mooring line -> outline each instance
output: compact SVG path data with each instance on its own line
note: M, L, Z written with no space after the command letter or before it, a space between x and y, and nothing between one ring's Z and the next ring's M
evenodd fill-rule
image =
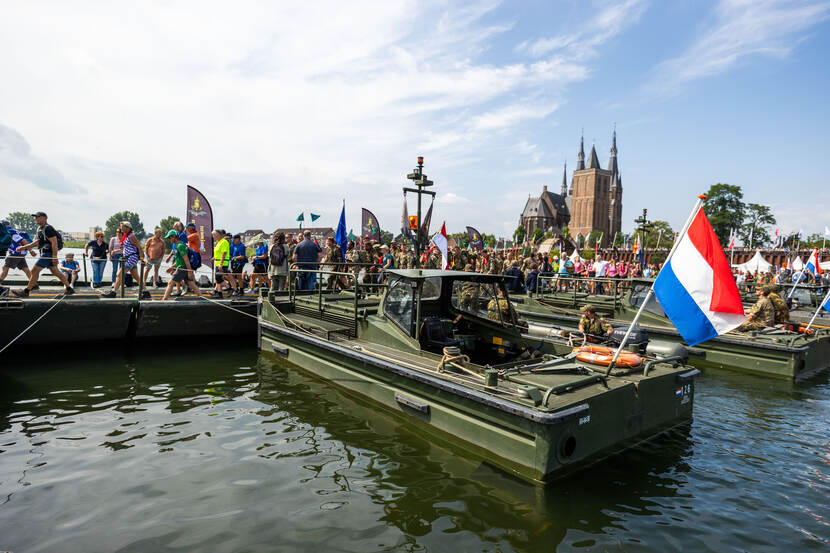
M29 330L33 327L42 319L53 309L64 300L66 296L65 294L31 324L1 349L0 350L0 354L1 354Z

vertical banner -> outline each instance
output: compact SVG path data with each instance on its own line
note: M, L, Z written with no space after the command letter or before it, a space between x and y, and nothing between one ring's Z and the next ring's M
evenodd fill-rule
M213 229L213 218L212 209L209 203L202 193L193 187L188 185L187 188L187 198L186 221L194 223L197 231L199 235L201 247L200 252L202 265L212 269L213 267L213 239L211 233Z
M424 249L429 244L430 240L429 228L431 223L432 211L434 202L434 198L432 203L431 203L426 215L421 223L419 240L421 249Z
M474 227L467 226L468 242L469 248L474 252L481 252L483 249L483 240L481 235Z
M362 214L361 237L364 242L371 240L378 244L381 238L379 225L377 219L372 212L362 207Z

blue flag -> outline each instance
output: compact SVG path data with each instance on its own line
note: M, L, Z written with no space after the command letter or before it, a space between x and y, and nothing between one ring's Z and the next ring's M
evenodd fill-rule
M344 203L337 228L335 238L335 242L341 247L341 261L345 261L345 254L348 243L348 237L346 228L345 213L345 203Z

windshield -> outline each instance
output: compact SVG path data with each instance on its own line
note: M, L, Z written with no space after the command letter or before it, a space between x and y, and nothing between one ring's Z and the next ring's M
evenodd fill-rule
M414 294L413 289L408 281L398 280L391 283L384 300L384 311L385 315L409 335L412 335L414 318L413 301Z
M429 277L424 280L421 296L423 300L432 300L440 298L441 288L441 277Z
M456 280L453 284L451 300L452 307L459 311L481 318L509 324L517 324L518 317L513 307L508 300L506 294L494 283L481 283L472 281Z
M650 286L643 284L635 284L632 288L629 301L632 307L639 308L647 294L650 288ZM663 317L667 316L657 300L656 296L652 295L645 307L645 311Z

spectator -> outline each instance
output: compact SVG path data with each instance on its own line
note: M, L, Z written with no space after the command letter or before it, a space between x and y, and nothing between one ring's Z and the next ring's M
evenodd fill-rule
M233 275L234 280L237 284L237 291L231 295L243 295L245 286L243 276L243 271L247 262L246 246L241 240L241 235L236 234L231 237L232 242L229 248L230 264L231 272Z
M64 261L60 262L59 268L66 278L70 286L74 286L80 269L80 267L77 261L75 261L73 253L66 253Z
M530 271L527 276L525 283L526 288L529 293L536 293L537 289L538 277L540 273L538 269L538 264L534 262L530 266Z
M138 266L139 261L143 261L143 254L138 240L133 231L130 221L122 221L120 225L122 237L120 244L124 261L123 267L119 268L115 281L111 290L101 296L107 298L114 298L119 287L124 285L124 279L126 274L130 274L135 282L141 282L139 277Z
M31 240L27 233L18 231L11 227L8 221L1 221L0 225L4 225L11 236L11 243L8 248L7 252L0 252L0 256L5 253L5 262L0 277L0 284L5 279L10 269L15 269L22 270L28 279L31 278L31 272L28 267L25 257L25 252L18 249L22 246L29 244ZM35 256L35 252L30 250L30 255Z
M269 253L267 246L262 238L258 238L255 243L255 254L251 260L253 267L252 285L258 294L260 286L270 286L267 272Z
M172 275L161 301L165 301L169 299L176 283L186 284L198 298L201 294L195 282L194 272L190 263L188 253L188 247L181 241L180 236L175 230L170 230L167 235L173 246L173 251L174 267L170 267L167 272Z
M161 287L159 275L159 271L164 253L165 245L162 236L162 228L155 228L154 234L146 241L144 251L149 264L145 266L145 274L141 276L145 281L150 271L151 266L153 269L152 287Z
M268 274L271 279L270 285L271 289L277 291L285 289L288 272L289 246L285 243L286 237L282 232L272 235L270 252L269 253L269 262Z
M123 253L122 242L123 234L120 226L116 231L116 235L111 238L108 245L109 256L112 264L112 269L111 282L114 286L119 268L119 264Z
M107 260L107 255L109 248L108 244L104 241L104 233L98 230L95 234L95 239L87 243L84 250L85 255L89 255L90 248L93 251L90 257L93 275L92 287L97 288L101 286L103 275Z
M74 290L59 269L56 256L59 249L58 233L47 221L47 214L41 211L32 215L38 224L37 237L34 242L18 247L18 251L29 250L37 246L40 250L40 258L35 264L26 288L11 292L18 297L28 297L31 290L37 285L37 281L42 270L46 268L64 284L66 295L74 294Z
M390 254L389 248L386 244L381 246L382 257L381 262L383 270L390 270L395 269L394 258L392 254ZM459 270L463 269L463 267L460 267Z
M513 261L511 267L506 271L505 275L511 278L506 283L507 289L511 292L523 292L524 276L519 267L518 261Z
M318 269L318 264L322 250L311 238L311 232L307 230L303 233L304 240L295 246L293 256L293 261L299 263L299 267L298 290L314 290L316 283L316 272Z
M188 242L188 236L184 233L185 225L180 221L176 221L171 228L176 231L176 232L180 242L187 244ZM176 282L176 292L172 295L177 296L182 294L184 283L182 282ZM171 247L171 251L164 260L164 262L169 263L175 254L174 247ZM188 223L188 226L193 225L193 223Z

